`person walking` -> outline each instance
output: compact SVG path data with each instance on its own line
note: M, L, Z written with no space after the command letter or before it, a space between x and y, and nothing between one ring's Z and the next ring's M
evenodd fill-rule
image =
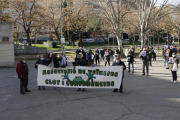
M152 53L153 59L153 63L156 63L156 56L157 50L155 48Z
M100 52L101 58L100 57L101 61L103 60L104 62L104 53L105 55L104 48L103 50L102 47Z
M106 61L105 62L105 67L107 63L108 63L110 67L110 54L108 48L105 53L105 57Z
M43 55L40 55L38 60L37 60L35 64L35 68L38 69L38 65L44 65L49 66L47 65L51 64L52 60L52 56L53 55L49 54L49 59L47 60L45 60ZM41 90L41 86L38 86L38 90ZM42 87L45 91L45 87L43 86Z
M149 58L149 55L147 51L146 52L146 48L144 48L140 55L140 57L142 60L142 65L143 69L142 72L143 74L141 75L145 75L145 66L146 68L146 73L148 77L149 71L149 63L148 65L149 61L148 62Z
M173 63L170 63L169 61L169 68L172 74L173 79L169 82L173 82L176 83L177 81L177 72L179 61L180 60L176 57L176 53L173 53L172 58L173 56ZM173 65L178 65L176 66ZM177 68L174 68L175 67Z
M31 92L31 90L28 90L28 86L27 88L28 84L28 73L29 71L28 66L26 62L26 58L25 57L21 57L20 61L17 65L16 70L18 77L20 80L20 94L23 94L24 96L25 92Z
M53 57L53 61L54 65L55 68L59 68L60 66L60 62L59 64L60 58L58 58L58 54L56 52Z
M132 66L132 73L134 73L134 64L133 66L134 60L134 54L133 49L130 49L130 51L128 55L129 59L128 64L128 73L130 73L131 72L130 67L131 64Z
M126 70L126 67L123 61L122 62L119 55L117 58L116 56L116 60L117 61L113 62L112 66L118 66L123 68L123 72L122 79L119 91L121 93L123 93L123 84L124 74L124 70ZM117 92L118 90L119 89L114 89L113 92Z

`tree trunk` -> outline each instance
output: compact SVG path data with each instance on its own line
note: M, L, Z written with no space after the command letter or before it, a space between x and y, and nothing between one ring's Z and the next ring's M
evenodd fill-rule
M134 36L133 42L133 46L135 49L135 38Z
M178 36L179 48L180 46L180 33L178 29Z
M121 34L116 34L118 44L118 48L120 51L121 56L124 56L122 43Z
M31 42L30 35L30 30L29 28L26 32L27 36L27 41L29 45L30 46L31 46Z
M80 46L78 47L83 47L82 39L81 34L80 32L79 36Z
M38 34L37 36L38 33L36 33L35 36L35 44L37 44L37 38Z
M56 29L55 33L58 40L61 45L61 40L60 40L58 31Z
M145 47L144 40L144 34L142 29L140 33L141 41L141 48L143 49Z

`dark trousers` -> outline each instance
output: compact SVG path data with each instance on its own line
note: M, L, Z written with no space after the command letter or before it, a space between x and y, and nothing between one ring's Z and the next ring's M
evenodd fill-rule
M96 63L97 66L97 60L99 65L100 63L99 59L95 59Z
M107 63L107 61L110 67L110 60L106 60L105 63L105 67Z
M156 57L152 59L154 60L152 61L156 61Z
M152 66L152 58L149 58L149 65Z
M29 89L27 87L28 85L28 77L25 79L21 79L20 82L20 92L23 92ZM23 89L24 87L24 91Z
M143 62L143 74L145 74L145 66L146 68L146 72L148 75L149 69L149 67L148 62Z
M177 81L177 71L170 71L172 72L173 80L173 81Z

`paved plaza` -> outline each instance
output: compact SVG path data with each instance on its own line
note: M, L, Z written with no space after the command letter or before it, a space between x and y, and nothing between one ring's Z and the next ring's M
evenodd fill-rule
M15 70L15 66L10 68L0 68L0 120L180 120L180 71L178 71L178 82L175 84L170 82L172 76L169 70L165 69L162 57L157 57L157 63L152 63L153 67L150 67L150 71L149 76L141 76L142 72L140 58L136 58L135 70L135 74L125 72L124 85L124 93L112 93L113 89L88 89L84 92L76 92L77 89L69 88L60 88L46 87L46 90L37 91L37 71L34 67L35 61L26 61L29 66L29 83L28 88L33 92L27 93L24 95L20 94L20 82L18 78ZM72 60L67 64L71 65ZM104 62L101 62L101 65L104 65ZM52 62L50 66L52 66Z

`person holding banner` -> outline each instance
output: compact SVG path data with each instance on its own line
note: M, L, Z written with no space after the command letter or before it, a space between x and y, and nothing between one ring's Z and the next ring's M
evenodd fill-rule
M110 67L110 54L108 48L105 53L105 59L106 57L105 65L106 67L107 61Z
M45 60L43 55L41 55L40 54L39 59L40 60L36 61L35 66L36 70L38 67L38 65L44 65L49 66L47 65L51 64L52 60L52 54L49 54L49 60ZM38 86L38 90L42 89L41 88L41 86ZM43 86L42 87L45 91L45 87Z
M18 77L20 80L20 94L23 94L24 96L25 92L30 92L32 91L28 90L27 85L28 87L28 71L29 73L28 65L26 63L26 58L25 57L21 57L20 62L17 64L16 71L18 75ZM24 87L24 91L23 89Z
M169 62L169 68L172 74L173 80L169 81L172 82L176 83L177 79L177 73L179 61L180 60L176 57L176 53L173 53L172 58L172 62L170 59ZM171 58L172 57L168 58L171 59Z
M120 60L120 56L118 56L117 58L116 56L116 60L117 61L113 62L112 66L119 66L123 68L123 72L122 79L119 91L121 93L123 93L123 81L124 75L124 71L126 68L125 63L124 62ZM114 89L113 92L117 92L118 90L119 89Z
M90 48L88 56L88 66L91 66L94 62L94 52L93 54Z

